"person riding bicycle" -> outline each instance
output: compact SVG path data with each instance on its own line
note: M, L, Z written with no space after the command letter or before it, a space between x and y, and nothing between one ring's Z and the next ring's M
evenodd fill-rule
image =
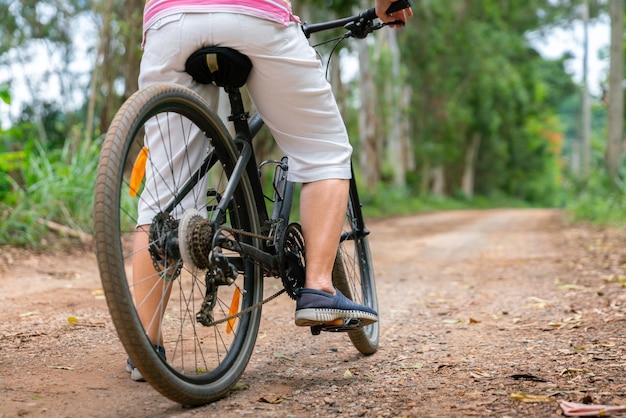
M234 49L247 56L253 64L246 84L249 95L282 151L289 159L288 180L302 183L300 202L300 217L306 248L306 271L304 288L298 293L294 323L299 326L308 326L343 318L358 318L364 325L378 321L378 313L370 308L353 302L341 294L332 284L332 269L347 208L352 150L342 118L318 57L301 30L299 18L293 14L289 0L146 0L143 27L143 51L139 79L140 88L159 82L173 82L189 88L206 98L213 109L217 109L219 93L215 85L197 83L185 70L185 62L195 51L208 46L222 46ZM147 183L139 203L139 218L134 246L133 277L136 300L141 300L157 286L156 273L148 248L148 230L154 216L154 198L168 199L167 177ZM137 308L149 338L161 356L165 357L159 323L150 320L160 308L161 297L147 297L146 302ZM395 0L375 0L377 17L383 22L405 22L413 14L410 8L387 15L385 11ZM150 148L151 160L176 158L169 153ZM126 366L133 380L144 380L129 358ZM186 144L188 155L194 155L193 144ZM196 144L196 153L200 158L203 144Z

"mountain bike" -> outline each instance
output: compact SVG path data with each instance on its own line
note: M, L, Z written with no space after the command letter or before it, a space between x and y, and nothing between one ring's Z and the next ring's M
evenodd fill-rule
M262 306L284 292L294 298L304 282L306 248L299 223L289 220L297 185L287 180L288 158L257 162L252 141L264 124L258 114L250 117L244 107L239 82L225 80L222 85L230 98L234 138L219 117L199 95L184 87L172 84L154 84L140 90L127 100L116 115L106 136L99 160L94 199L94 230L97 258L103 288L114 326L126 351L146 381L167 398L184 405L200 405L219 399L228 393L243 373L253 352L260 324ZM138 307L145 302L136 298L132 276L133 238L136 233L138 207L148 172L152 175L167 175L172 186L172 200L163 203L150 225L148 250L157 274L152 291L159 292L160 307L153 318L159 325L166 357L153 346L139 318ZM377 310L377 296L367 231L353 171L344 227L332 273L333 283L348 298ZM365 356L377 352L379 337L379 323L363 326L358 319L346 319L310 327L315 336L323 331L346 332L356 349ZM305 34L336 28L344 28L343 38L362 38L386 25L377 21L374 8L354 16L317 24L301 24ZM177 137L182 164L159 167L151 167L149 141L165 141L164 149L173 149L170 137ZM205 159L197 167L187 162L187 146L200 135L209 145ZM279 278L283 284L281 290L264 298L264 283L267 278ZM145 131L148 124L163 136L146 138ZM402 0L391 5L397 10L411 6ZM218 48L215 53L230 56L233 51ZM261 175L268 170L272 175L271 184ZM186 207L189 197L202 205ZM231 65L241 65L236 59Z

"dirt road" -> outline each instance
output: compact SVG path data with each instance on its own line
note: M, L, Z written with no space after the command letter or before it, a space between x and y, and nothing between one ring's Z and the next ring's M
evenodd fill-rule
M371 357L361 357L344 334L313 335L293 324L293 303L286 295L267 305L255 354L237 389L227 398L203 407L188 410L167 400L146 384L132 383L124 369L125 355L109 319L101 290L93 253L37 254L0 248L0 417L147 417L230 416L281 417L561 416L560 400L626 406L626 304L624 267L626 260L623 231L566 225L560 212L549 210L493 210L489 211L452 211L369 222L382 321L380 351ZM267 287L279 287L278 279ZM71 327L68 318L77 320Z

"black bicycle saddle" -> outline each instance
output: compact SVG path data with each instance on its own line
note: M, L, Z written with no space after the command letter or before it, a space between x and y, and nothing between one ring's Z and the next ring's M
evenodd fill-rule
M220 87L240 88L245 84L252 68L252 64L249 58L245 55L231 48L212 46L200 49L193 53L187 60L185 65L185 69L193 78L196 81L203 84L214 84Z

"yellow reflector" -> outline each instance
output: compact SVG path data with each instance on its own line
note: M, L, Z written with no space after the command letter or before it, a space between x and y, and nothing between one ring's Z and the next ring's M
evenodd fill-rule
M131 197L135 197L139 190L142 181L145 175L146 162L148 157L148 148L144 146L138 155L134 163L131 174L130 181L130 188L129 193Z
M236 314L239 310L240 300L241 293L239 288L235 286L231 305L229 311L229 316ZM231 333L234 327L235 321L236 323L236 318L233 318L228 321L226 329L226 333L229 334Z

